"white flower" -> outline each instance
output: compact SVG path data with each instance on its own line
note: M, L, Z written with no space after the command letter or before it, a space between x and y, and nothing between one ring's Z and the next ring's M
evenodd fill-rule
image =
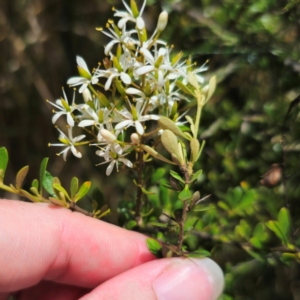
M95 84L98 82L98 79L92 75L86 63L82 57L78 56L77 55L76 59L78 66L85 75L85 77L81 76L77 76L69 78L67 82L70 86L74 86L81 85L81 87L79 89L79 93L82 93L87 87L90 83Z
M146 100L146 95L141 90L134 88L127 88L126 91L127 94L133 95L135 96L135 100L138 102L142 102ZM136 97L137 96L139 97Z
M102 129L104 124L106 124L111 121L110 118L111 111L106 108L100 108L96 111L87 105L83 108L81 109L85 111L84 119L80 121L78 125L79 127L96 126L99 130Z
M202 84L204 81L204 77L200 75L197 74L200 73L201 73L207 70L208 70L207 63L206 61L201 67L197 68L192 70L192 72L196 77L198 82ZM182 72L183 77L184 75L183 83L186 84L188 83L188 74L187 67L186 65L181 69L179 69L180 74Z
M97 165L105 164L103 163L109 163L109 164L106 171L106 175L108 176L112 173L114 166L116 166L118 172L118 166L119 162L121 162L127 166L127 167L132 168L133 166L132 162L124 157L126 155L130 153L124 153L120 155L112 151L109 151L107 156L107 154L103 151L100 150L96 151L97 156L98 155L105 158L105 161ZM124 151L128 149L128 146L127 146L123 149Z
M75 103L75 92L74 90L73 95L72 104L70 105L66 95L64 89L62 89L64 97L65 98L58 99L53 103L49 101L46 101L55 107L61 111L59 111L57 112L53 110L54 116L53 114L52 121L53 125L58 119L60 117L65 114L67 118L67 122L69 126L74 127L74 120L72 116L73 111L76 109L77 109L77 107Z
M130 37L132 33L136 33L136 30L133 30L126 32L125 27L122 28L122 33L119 34L109 27L109 22L107 27L111 34L110 33L105 31L102 28L96 29L102 32L104 34L112 39L105 47L105 49L104 51L105 55L109 55L109 54L111 50L114 45L119 43L122 44L134 43L136 42L132 39Z
M174 92L173 89L177 87L176 86L175 83L171 83L168 87L168 88L161 89L160 93L157 94L151 97L150 102L154 107L156 107L160 105L168 104L169 110L171 110L173 106L175 101L185 100L188 101L188 99L179 93L177 88Z
M131 9L126 3L124 0L122 0L123 3L127 11L128 12L117 11L117 9L114 15L114 16L118 17L122 17L121 18L118 23L118 27L121 28L123 28L129 20L130 21L135 22L137 27L140 31L141 30L145 27L145 25L144 21L141 16L142 15L146 4L146 0L144 1L141 9L138 16L136 17L134 17L134 15Z
M110 131L105 129L101 129L99 132L100 137L101 135L100 145L106 145L106 147L104 147L102 151L104 154L102 155L107 162L109 159L109 153L111 152L121 155L123 151L122 147L120 145L117 140L117 136L119 135L120 131L115 131L117 132L113 133Z
M107 90L109 89L111 85L114 78L119 77L122 81L122 82L126 84L130 84L131 83L131 79L129 75L123 71L121 72L120 72L115 68L110 68L107 70L97 70L94 76L98 78L99 77L104 77L108 78L105 84L104 89Z
M125 120L122 121L115 126L115 130L120 130L125 129L131 126L135 127L137 132L140 136L144 134L144 129L142 124L141 123L148 120L158 120L160 116L156 115L142 115L145 108L146 102L144 104L140 102L137 102L136 107L132 106L131 107L131 112L130 112L126 109L121 110L123 111L117 111Z
M145 57L148 64L145 65L137 68L135 71L135 75L140 76L154 71L157 72L157 84L160 88L164 85L165 81L164 75L165 75L167 71L171 72L175 71L173 67L169 65L164 63L164 60L166 60L166 56L167 52L166 48L161 48L157 51L155 51L155 55L153 56L151 52L147 49L146 48L142 48L141 47L140 52Z
M63 158L66 162L66 157L69 150L73 153L73 155L81 159L82 155L76 148L80 143L77 143L81 140L85 138L85 135L80 135L74 138L73 139L72 131L72 127L68 127L68 136L67 136L58 128L57 128L60 133L60 135L58 139L62 142L60 143L54 144L50 144L49 142L49 146L53 146L66 147L64 150L57 154L58 156L62 154L63 154Z

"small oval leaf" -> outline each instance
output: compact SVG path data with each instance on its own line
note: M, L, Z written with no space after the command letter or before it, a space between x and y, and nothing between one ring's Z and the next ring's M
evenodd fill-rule
M87 181L83 183L80 188L74 199L75 203L76 202L86 195L88 192L90 188L91 184L91 182L89 181Z
M4 182L3 181L9 158L7 150L5 147L1 147L0 150L0 171L1 169L0 176L0 182Z
M16 186L18 190L20 190L22 186L24 180L28 172L29 168L29 166L26 166L19 170L18 174L17 172L16 181Z
M162 251L161 253L162 248L161 244L157 241L151 238L149 238L146 240L147 246L150 252L158 258L161 258L162 256Z
M70 188L70 193L72 200L73 198L76 194L78 191L78 178L74 177L73 177L71 181Z

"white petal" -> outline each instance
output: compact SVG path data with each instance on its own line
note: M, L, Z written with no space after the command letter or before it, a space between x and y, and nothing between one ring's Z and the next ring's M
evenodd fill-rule
M126 166L132 168L133 166L132 162L125 158L119 158L119 161L123 162Z
M73 139L73 142L75 143L85 138L87 136L85 135L80 135L78 136Z
M199 75L195 75L197 79L197 80L199 83L203 83L204 82L204 78L203 77Z
M145 0L144 1L142 7L140 11L140 15L142 15L147 1Z
M158 74L158 86L160 87L164 86L164 75L163 74L159 69Z
M79 67L80 67L90 74L91 76L91 74L85 61L82 57L78 56L76 57L76 61Z
M87 81L88 81L87 79L83 77L75 76L76 77L72 77L68 79L67 84L75 86L76 85L82 84L86 82Z
M115 162L116 163L113 159L108 166L106 171L106 175L108 176L112 173L114 166Z
M129 19L130 21L130 18L129 17L125 17L121 19L120 19L118 23L118 27L121 28L123 28L125 24L126 24Z
M97 153L95 154L102 157L104 155L103 151L99 150L98 150L94 153Z
M89 102L87 101L92 100L92 96L89 89L85 89L82 93L82 94L84 101L85 102Z
M166 52L167 52L166 48L160 48L158 52L158 57L161 56L165 56Z
M68 152L70 148L71 147L67 147L67 148L63 150L63 151L59 153L60 154L58 155L63 154L63 158L66 162L66 159Z
M149 50L145 48L143 48L139 51L142 53L149 63L154 64L155 62L155 60L153 56Z
M68 113L67 114L67 123L72 127L74 127L75 122L74 121L72 117L70 112Z
M144 129L142 125L139 121L135 121L135 127L137 131L137 132L139 135L143 135L144 133Z
M157 120L161 117L157 115L145 115L147 116L143 116L139 118L139 121L144 122L142 121L153 120Z
M128 16L128 13L126 12L120 11L116 11L114 14L114 16L123 18Z
M128 88L127 90L126 88L126 93L129 94L138 95L144 97L145 97L145 95L142 91L135 88Z
M112 41L108 43L105 47L105 51L104 49L105 55L108 55L112 48L114 44L118 43L120 41L114 40L112 40Z
M122 129L130 124L134 123L131 121L133 120L125 120L121 122L116 125L115 128L117 130Z
M71 148L71 152L72 150L73 155L79 158L83 157L82 156L82 154L78 151L76 149L72 144Z
M58 118L64 114L66 113L64 112L58 112L54 114L52 118L52 123L55 124L55 123L58 119Z
M105 84L105 90L108 90L110 88L113 78L117 77L119 74L112 74L112 76L111 74Z
M90 126L95 124L95 121L93 120L85 120L81 121L78 125L78 127L83 127Z
M95 84L99 81L97 77L93 76L91 80L92 84Z
M116 154L117 153L119 155L121 155L123 151L122 152L122 148L119 144L115 143L113 146L113 148Z
M121 72L120 76L122 81L124 82L122 83L129 84L131 83L131 78L127 73L123 72Z
M142 75L152 71L155 70L154 66L145 66L138 68L135 72L135 74L139 76L140 75Z
M88 80L86 83L82 84L82 85L79 89L79 93L83 93L84 91L87 87L90 82Z
M144 18L138 17L137 17L136 21L137 27L140 31L141 30L145 27L145 23L143 19Z

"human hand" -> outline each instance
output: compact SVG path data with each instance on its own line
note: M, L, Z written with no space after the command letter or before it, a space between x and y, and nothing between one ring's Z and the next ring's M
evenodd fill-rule
M220 268L209 258L197 259L178 258L156 259L148 250L146 244L147 237L86 216L47 204L35 204L9 200L0 200L0 300L5 299L12 293L17 295L17 299L28 300L40 299L44 300L99 299L139 299L177 300L182 299L191 300L195 299L210 300L217 299L223 288L224 280Z

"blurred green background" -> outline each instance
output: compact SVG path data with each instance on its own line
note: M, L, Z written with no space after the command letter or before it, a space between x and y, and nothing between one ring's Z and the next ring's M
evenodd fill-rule
M269 220L275 220L280 209L289 203L294 236L294 244L300 248L300 201L299 197L300 163L299 159L300 143L299 106L296 102L283 125L290 104L300 92L300 5L297 0L289 3L283 0L237 1L230 0L216 1L211 0L195 1L162 1L150 0L143 15L150 33L155 29L158 15L162 9L169 11L169 23L162 37L175 47L174 52L183 50L185 57L192 56L199 66L209 59L209 71L204 74L207 79L216 73L218 80L217 91L204 110L201 126L201 138L207 142L200 165L204 173L198 185L202 195L212 194L208 204L215 205L214 209L202 215L197 225L198 232L186 240L186 245L192 250L200 247L212 251L212 256L221 266L226 274L226 289L222 299L300 299L300 268L295 259L283 262L279 254L272 248L281 244L273 233L269 232L258 257L246 250L250 239L259 226ZM108 39L94 28L104 26L107 20L113 16L112 6L122 10L122 1L20 0L5 0L0 2L0 146L6 146L11 157L5 182L13 182L16 172L25 165L30 164L29 182L37 176L39 165L44 157L50 157L49 172L60 177L67 186L72 176L77 176L81 181L92 180L95 184L105 188L103 192L113 207L122 199L129 179L119 174L108 178L94 165L98 162L93 153L86 150L81 160L69 156L67 163L55 155L57 148L48 148L47 143L57 141L57 132L51 121L52 109L45 99L53 101L61 96L61 87L65 86L68 78L77 74L75 56L83 56L91 69L104 59L103 49ZM286 177L286 187L282 184L269 189L259 184L261 176L274 163L283 164ZM0 196L13 197L0 191Z

